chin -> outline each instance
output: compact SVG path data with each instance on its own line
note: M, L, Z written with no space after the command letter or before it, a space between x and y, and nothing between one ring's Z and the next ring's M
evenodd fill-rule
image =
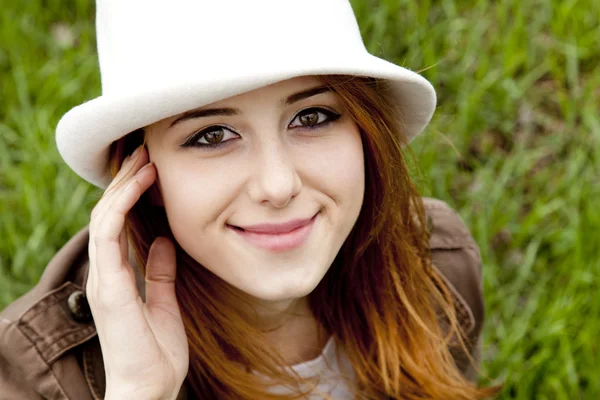
M273 302L289 300L302 298L310 294L318 284L318 282L307 284L294 284L292 288L291 285L275 285L263 288L254 286L251 290L241 289L246 293L251 296L262 301Z

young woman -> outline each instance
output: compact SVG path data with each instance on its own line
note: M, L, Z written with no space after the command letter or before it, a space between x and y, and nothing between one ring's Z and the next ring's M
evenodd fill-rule
M67 112L56 132L61 156L80 176L106 190L91 214L90 225L48 267L40 285L5 311L0 346L0 382L19 398L192 399L256 399L321 398L344 399L480 399L495 392L471 384L482 320L479 253L460 219L442 203L421 198L412 184L404 157L405 145L427 125L435 106L435 91L423 77L366 53L350 5L346 0L258 1L98 1L98 43L104 95Z

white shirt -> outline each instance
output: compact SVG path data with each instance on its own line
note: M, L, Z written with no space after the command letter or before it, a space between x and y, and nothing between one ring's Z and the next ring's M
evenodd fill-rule
M345 381L349 380L354 381L355 375L348 359L343 352L338 351L335 340L332 335L324 347L320 355L311 360L290 366L296 373L303 378L314 378L318 379L318 384L307 399L314 400L328 399L343 400L353 399L353 395ZM277 394L290 394L296 392L288 387L279 385L271 387L270 392ZM339 364L337 359L338 353L340 357ZM310 385L302 388L303 389L310 387Z

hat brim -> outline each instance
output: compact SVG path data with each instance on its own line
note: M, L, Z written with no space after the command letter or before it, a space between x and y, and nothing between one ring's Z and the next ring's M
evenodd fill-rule
M233 76L216 80L200 76L164 87L147 88L134 94L117 94L103 95L73 108L62 117L57 126L56 139L59 152L69 167L87 181L101 188L106 188L112 179L107 168L109 146L115 141L135 130L180 113L297 76L339 74L374 77L389 80L402 116L404 134L409 142L421 132L429 122L435 109L436 95L433 86L424 78L416 73L365 52L353 57L340 57L321 62L316 66L298 64L286 66L285 70L267 65L263 71L245 74L243 68Z

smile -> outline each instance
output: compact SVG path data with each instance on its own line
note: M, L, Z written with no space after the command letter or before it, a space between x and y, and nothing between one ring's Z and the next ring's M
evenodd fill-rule
M318 212L305 224L285 233L261 233L248 231L229 225L228 228L232 230L238 235L244 239L250 244L256 247L262 248L270 251L277 252L285 251L297 248L304 244L310 235L315 222L319 214Z

